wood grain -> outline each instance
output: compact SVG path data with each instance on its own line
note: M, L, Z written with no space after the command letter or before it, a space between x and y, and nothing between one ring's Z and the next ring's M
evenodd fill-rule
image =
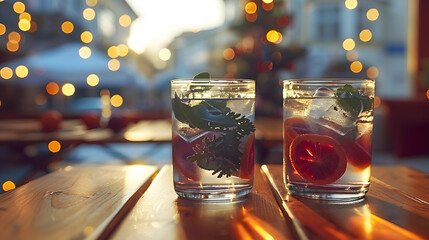
M423 236L429 236L429 232L427 228L429 225L429 210L425 204L418 202L414 199L401 191L397 189L386 188L387 183L381 184L372 181L369 193L363 202L355 204L327 204L326 202L300 198L288 195L282 177L282 166L278 165L267 165L268 175L272 176L273 181L280 201L279 203L287 214L289 218L294 224L295 228L298 233L302 233L304 239L311 239L315 238L322 239L424 239ZM374 172L378 177L378 169ZM420 210L420 214L416 213Z
M292 239L288 226L269 189L261 174L257 171L253 189L249 196L240 201L216 203L178 198L173 188L172 167L165 167L160 172L149 188L112 237L112 239L215 239L271 239Z
M100 234L127 202L145 182L150 181L153 174L157 171L156 167L136 165L134 166L70 166L40 178L11 191L0 195L0 224L2 228L0 239L96 239Z

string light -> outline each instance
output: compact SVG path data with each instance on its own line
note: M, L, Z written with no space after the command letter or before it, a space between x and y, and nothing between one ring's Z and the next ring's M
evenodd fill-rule
M46 86L46 92L50 95L56 95L59 91L59 87L57 83L53 82L49 82Z
M87 83L88 85L93 87L98 85L99 83L99 77L95 74L92 74L88 75L87 79Z
M119 60L115 59L111 59L108 63L108 66L109 70L114 71L115 71L119 70L120 66L120 64Z
M358 73L362 71L363 66L361 62L359 61L355 61L351 63L350 68L353 73Z
M7 67L3 67L0 71L0 75L2 78L7 80L8 79L12 78L13 74L13 72L11 68Z
M351 10L356 8L358 4L358 1L356 0L346 0L345 2L345 6L346 8Z
M61 91L62 89L62 93L66 96L71 96L75 93L75 89L74 85L70 83L67 83L63 85Z
M91 55L91 49L89 47L85 46L84 46L80 48L79 51L79 56L84 59L88 59Z
M132 21L130 16L126 14L122 15L121 15L119 19L119 23L122 27L126 27L130 26L131 22Z
M96 14L95 13L94 9L90 8L86 8L85 10L84 8L83 14L83 18L86 20L90 21L94 19Z
M120 107L123 103L123 98L119 95L113 95L110 100L112 106L115 107Z
M256 13L257 9L257 6L255 2L248 2L245 6L245 12L249 14L251 14Z
M366 29L365 29L361 31L359 35L360 40L364 42L367 42L371 40L372 38L372 34L370 30Z
M24 12L26 7L25 8L25 4L19 1L18 1L14 3L13 6L13 10L17 13L22 13Z
M373 8L372 8L368 10L366 14L368 20L373 21L377 20L379 16L379 13L377 9Z
M112 46L108 48L107 53L110 58L117 58L119 55L119 51L117 47L118 46Z
M81 37L81 41L84 43L88 43L92 42L93 38L93 37L92 33L88 31L84 31L83 33L82 31Z
M346 38L343 42L343 48L347 51L353 50L355 47L355 41L353 39L349 38L347 40Z
M16 76L20 78L24 78L28 76L28 68L26 66L22 65L21 65L17 67L16 66L15 72Z
M129 50L127 46L124 44L119 44L117 47L117 48L119 51L119 55L120 57L124 57L128 54Z
M73 22L72 24L70 21L66 21L62 23L61 28L64 33L69 34L72 32L73 32L74 28Z

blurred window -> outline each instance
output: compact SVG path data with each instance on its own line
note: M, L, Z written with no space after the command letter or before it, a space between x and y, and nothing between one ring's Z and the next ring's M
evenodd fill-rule
M328 41L337 41L339 38L339 4L325 4L321 3L315 5L315 18L313 18L313 24L314 28L308 28L311 29L315 29L314 36L314 40L327 42Z

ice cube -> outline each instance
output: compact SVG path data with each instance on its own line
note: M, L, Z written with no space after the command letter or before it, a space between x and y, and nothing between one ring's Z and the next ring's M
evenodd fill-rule
M323 115L322 118L339 126L339 128L338 129L346 133L341 135L345 135L348 131L349 133L349 129L354 127L355 125L356 119L349 116L347 112L345 112L342 108L338 106L337 106L335 102Z
M328 110L336 103L336 100L334 99L335 93L333 90L325 87L321 87L316 90L313 96L314 98L311 103L310 107L309 116L310 116L315 119L318 119L325 115Z
M203 136L207 134L209 132L196 128L192 128L187 124L180 122L176 119L174 118L172 127L173 129L173 133L178 135L179 136L185 141L189 143L190 143Z

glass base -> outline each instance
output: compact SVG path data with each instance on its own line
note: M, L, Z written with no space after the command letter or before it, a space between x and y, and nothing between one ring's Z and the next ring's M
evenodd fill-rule
M210 186L204 185L203 190L198 184L197 186L181 185L176 184L175 189L176 193L181 197L191 199L199 200L218 201L233 201L241 198L249 194L252 188L252 185L239 186L235 185L233 187L230 185L226 186L212 185L208 185Z
M288 183L287 186L288 190L292 195L296 195L301 197L313 199L324 200L334 203L354 203L362 201L369 188L369 184L365 184L357 186L355 185L337 185L333 184L328 186L317 186L308 184L292 183Z

